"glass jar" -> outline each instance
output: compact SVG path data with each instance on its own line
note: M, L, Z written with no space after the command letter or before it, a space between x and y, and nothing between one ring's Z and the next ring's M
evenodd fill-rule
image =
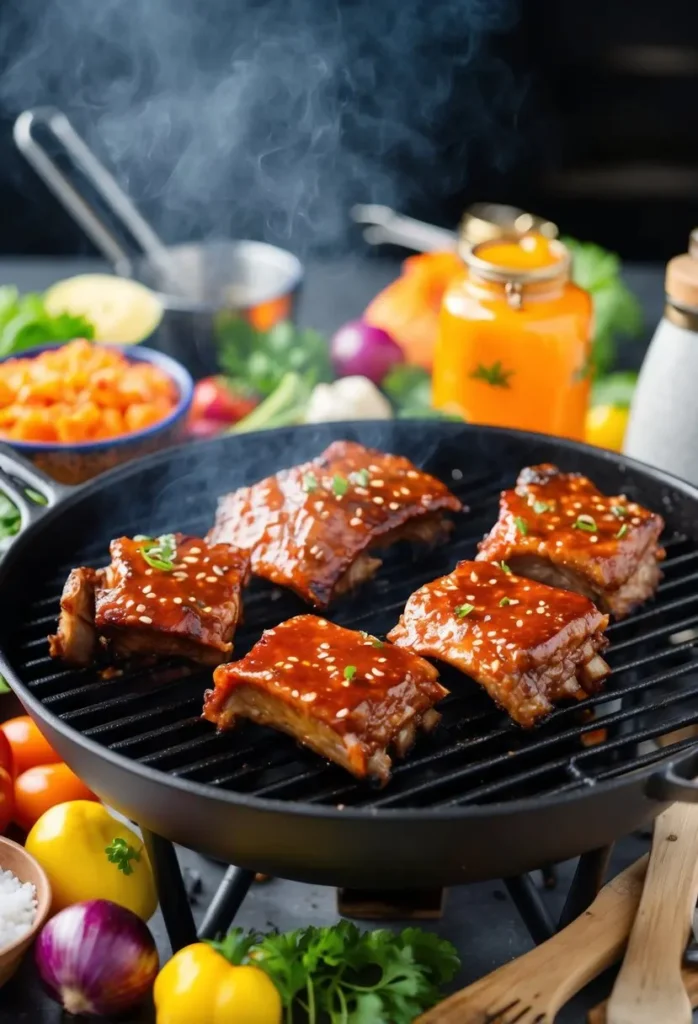
M529 430L582 440L590 390L592 307L590 295L569 280L570 256L562 242L534 234L460 247L465 268L446 290L442 304L433 368L433 400L436 408L461 415L469 422Z

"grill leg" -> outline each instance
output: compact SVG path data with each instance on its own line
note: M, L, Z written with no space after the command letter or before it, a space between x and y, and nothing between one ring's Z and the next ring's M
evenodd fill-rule
M199 939L215 939L218 935L227 932L255 877L255 872L234 866L229 866L226 871L224 877L209 906L199 930Z
M545 941L554 934L555 928L551 918L529 874L503 879L510 896L521 916L533 939L537 944Z
M597 895L602 885L613 847L612 845L587 852L581 856L562 911L558 925L558 929L562 929L586 911Z
M174 847L171 842L142 827L142 834L153 870L162 912L173 953L196 941L196 927Z

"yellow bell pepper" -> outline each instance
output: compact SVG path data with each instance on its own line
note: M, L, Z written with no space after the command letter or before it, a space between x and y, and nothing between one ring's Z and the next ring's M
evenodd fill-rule
M587 443L618 452L622 451L623 444L629 417L629 408L611 405L598 405L589 409L586 419L585 436Z
M157 894L151 866L142 841L133 831L111 815L104 806L96 802L79 800L56 805L42 815L30 831L26 841L26 849L43 867L51 884L53 896L52 910L56 912L74 903L94 899L106 899L128 908L147 921L157 909Z
M156 979L153 993L156 1010L156 1024L258 1024L280 1024L282 1017L282 1004L278 991L266 973L254 965L236 966L206 943L196 943L179 950L160 971Z

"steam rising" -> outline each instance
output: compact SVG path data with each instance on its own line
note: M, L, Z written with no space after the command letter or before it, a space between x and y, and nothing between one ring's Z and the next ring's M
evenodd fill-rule
M24 0L14 17L23 20L0 55L0 108L12 115L29 106L48 104L62 107L169 243L202 236L261 237L299 250L341 243L347 230L348 210L353 201L382 202L408 209L425 188L447 194L463 187L473 146L495 165L511 150L518 99L507 67L491 55L487 38L513 26L517 0ZM35 187L27 171L27 188Z

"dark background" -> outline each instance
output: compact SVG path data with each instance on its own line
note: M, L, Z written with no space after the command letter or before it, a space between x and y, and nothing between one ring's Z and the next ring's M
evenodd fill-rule
M10 132L16 114L28 106L51 102L64 108L169 242L210 235L263 237L306 254L359 247L359 232L348 226L348 208L353 201L379 201L439 224L454 226L466 204L478 200L511 201L555 219L566 233L601 242L633 260L663 260L686 248L687 231L698 222L698 4L693 0L587 0L582 4L524 0L209 0L1 0L0 11L0 252L6 254L90 254L91 247L15 151Z

